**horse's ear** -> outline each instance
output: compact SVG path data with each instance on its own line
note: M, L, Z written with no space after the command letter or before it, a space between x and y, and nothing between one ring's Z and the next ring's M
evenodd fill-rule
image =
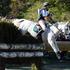
M69 21L67 21L66 24L67 26L69 23Z

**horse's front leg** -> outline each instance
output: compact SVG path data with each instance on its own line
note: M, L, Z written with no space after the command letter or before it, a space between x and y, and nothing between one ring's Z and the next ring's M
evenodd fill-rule
M57 44L54 33L51 31L49 33L48 31L47 38L48 42L52 48L56 55L59 60L61 58L60 54L57 53L61 51L59 49L57 45Z

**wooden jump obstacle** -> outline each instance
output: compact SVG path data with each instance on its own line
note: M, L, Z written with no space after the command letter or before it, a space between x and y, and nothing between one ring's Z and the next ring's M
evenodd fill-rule
M53 60L54 59L58 61L55 55L49 48L49 46L47 46L46 50L43 45L39 43L40 44L36 43L38 44L34 43L36 44L33 43L33 44L28 43L30 44L7 44L3 43L1 44L0 45L0 70L5 70L5 69L6 64L14 64L12 63L16 64L20 64L29 65L35 64L38 70L42 70L41 69L43 62L43 60L46 59ZM67 53L69 57L68 58L68 62L70 59L69 53ZM46 51L47 47L50 51L48 52ZM68 42L67 43L68 45Z
M1 44L1 46L0 46L0 70L5 70L5 66L6 66L6 64L11 64L14 63L14 64L23 64L24 63L25 64L34 66L32 64L36 64L39 69L42 70L39 68L42 60L42 57L44 57L44 50L42 50L44 48L40 49L40 47L39 48L36 46L37 48L35 49L35 47L33 49L32 46L34 46L34 44L32 46L30 46L30 43L28 49L26 49L27 47L26 46L28 46L28 45L14 45L14 44L11 44L11 47L14 47L14 49L12 48L9 49L9 47L10 45L7 44ZM24 49L22 49L22 46ZM21 49L19 49L21 47ZM4 46L2 47L2 46ZM24 47L23 46L24 46ZM2 48L1 47L2 47ZM4 47L4 48L3 48ZM32 48L32 49L31 49ZM35 49L35 50L34 50Z
M9 24L3 24L5 25L1 24L0 27L1 25L0 31L1 35L0 33L0 70L5 70L5 67L7 63L10 64L14 64L12 63L17 64L23 64L23 63L28 65L33 64L35 63L38 69L39 70L41 70L41 67L43 63L41 62L45 59L43 58L49 58L50 60L53 59L57 59L51 56L54 55L55 57L55 55L51 53L52 51L51 47L47 44L47 46L45 47L43 46L41 38L37 40L28 35L24 36L20 35L22 34L16 29L18 28L13 27L13 26L12 24L11 28ZM69 41L58 41L59 48L63 51L70 51L70 46L68 45L70 45ZM49 51L50 52L48 55L47 51Z
M34 66L31 64L35 64L38 70L41 70L42 64L43 66L43 61L45 58L50 60L55 59L56 61L57 57L56 59L54 52L53 54L51 53L52 51L51 47L50 47L47 42L47 46L45 48L42 42L41 38L37 40L38 39L34 39L33 37L26 35L28 36L21 36L21 39L17 38L18 39L14 40L13 44L12 42L3 42L5 43L1 42L0 45L0 70L5 70L6 65L7 63L10 64L14 64L12 63L17 64L23 64L23 63L27 65L31 65ZM70 41L57 41L58 44L60 49L63 51L70 51L70 47L69 44L70 46ZM48 50L49 52L50 53L47 52ZM70 60L69 57L68 60ZM66 53L68 54L70 53ZM68 56L70 57L69 55Z

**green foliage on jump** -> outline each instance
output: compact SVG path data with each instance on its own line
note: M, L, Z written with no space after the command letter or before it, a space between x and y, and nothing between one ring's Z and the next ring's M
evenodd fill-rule
M47 2L46 1L50 3L50 5L51 5L49 10L53 15L53 17L55 20L64 21L70 20L70 0L0 0L0 16L4 16L5 18L5 16L9 18L11 17L18 18L24 18L36 21L38 17L37 10L37 9L42 7L43 2Z
M11 23L4 22L0 22L0 43L12 43L18 36L18 31L16 27Z

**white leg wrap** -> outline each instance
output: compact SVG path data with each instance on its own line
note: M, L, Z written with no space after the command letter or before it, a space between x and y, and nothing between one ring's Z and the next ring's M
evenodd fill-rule
M56 54L59 50L60 51L57 45L57 43L54 35L53 32L50 31L48 34L48 37L47 35L48 42Z

